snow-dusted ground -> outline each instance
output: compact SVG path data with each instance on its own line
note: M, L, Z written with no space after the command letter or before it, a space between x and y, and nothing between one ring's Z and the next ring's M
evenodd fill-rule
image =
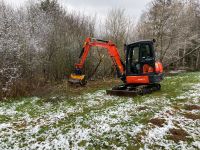
M185 104L189 105L194 104L200 107L200 84L196 83L191 86L190 90L188 90L175 97L168 97L166 93L149 95L141 97L129 98L116 97L107 95L103 89L94 93L90 93L80 96L71 98L70 100L63 100L57 103L49 102L44 102L43 100L36 97L10 103L4 102L0 104L0 149L53 149L123 149L131 148L134 149L200 149L200 120L198 119L194 120L186 118L183 114L190 113L200 114L200 110L191 110L191 111L183 109ZM170 134L170 129L175 129L180 128L188 133L187 140L176 142L169 138ZM148 121L152 118L158 118L166 120L163 126L156 126ZM180 109L173 108L177 99L178 101L176 106L180 106ZM174 84L173 82L169 84Z

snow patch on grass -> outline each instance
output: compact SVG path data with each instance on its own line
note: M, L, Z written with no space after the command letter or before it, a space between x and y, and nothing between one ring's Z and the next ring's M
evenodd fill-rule
M163 138L168 134L169 130L170 129L174 128L174 125L172 121L172 116L165 112L170 112L171 108L169 107L168 107L163 110L156 114L155 114L154 118L161 118L166 120L166 121L163 125L163 127L161 127L154 125L153 128L151 124L150 123L144 131L146 135L142 137L142 142L145 146L144 145L145 149L149 149L152 145L158 145L164 147L166 149L170 149L170 148L171 143L167 140Z
M9 123L1 123L0 126L0 131L5 129L11 127L11 124Z
M192 86L191 89L181 95L176 98L177 99L189 99L190 101L190 99L195 103L200 103L200 84L196 84Z
M157 147L167 149L192 149L199 148L200 137L199 136L200 131L199 127L200 121L185 118L183 114L187 111L185 110L178 111L171 107L172 103L171 100L162 95L157 96L153 95L149 95L142 97L129 98L112 96L106 95L106 90L101 90L94 93L85 94L77 97L71 98L72 102L66 100L61 101L55 107L53 103L47 102L37 103L40 99L37 97L30 99L3 105L2 103L0 106L0 115L6 115L10 116L11 120L0 124L0 149L60 149L99 149L125 149L129 146L134 143L134 139L140 134L143 136L139 145L146 149L156 149ZM187 137L192 139L189 144L187 141L181 141L177 143L167 138L170 134L169 130L173 128L180 128L184 130L190 135ZM177 99L186 99L191 100L196 104L200 96L200 84L195 85L188 91L173 100L173 103ZM165 122L162 127L155 126L147 122L148 121L151 117L165 119ZM36 111L36 115L29 110L31 106L35 106L33 111ZM191 112L196 113L200 112L196 110ZM16 109L22 107L23 111Z
M200 120L195 120L188 119L182 116L181 113L177 113L176 110L175 110L170 107L168 107L163 110L161 110L158 114L157 112L153 118L156 118L165 119L165 124L164 122L163 127L161 127L154 125L148 124L148 126L144 129L146 135L142 137L142 142L145 146L144 145L145 149L151 149L152 145L153 147L156 146L162 147L165 149L194 149L194 146L192 145L198 146L198 144L196 144L200 142L199 136L200 130L199 126L200 122ZM180 141L177 143L167 138L170 134L169 130L175 128L182 129L188 133L190 135L187 137L191 139L196 142L193 144L188 144L188 142L186 141Z
M10 108L5 107L1 107L0 111L0 115L12 116L17 114L17 111L15 111L16 107L15 106L11 106Z

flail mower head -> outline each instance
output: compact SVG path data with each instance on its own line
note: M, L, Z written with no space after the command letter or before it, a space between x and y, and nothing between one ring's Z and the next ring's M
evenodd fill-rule
M69 78L68 82L73 85L79 85L83 86L87 83L86 80L85 75L82 75L81 70L77 69L76 68L75 73L71 74Z

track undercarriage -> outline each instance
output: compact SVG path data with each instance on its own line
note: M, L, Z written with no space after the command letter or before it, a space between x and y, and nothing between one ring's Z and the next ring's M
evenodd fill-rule
M161 85L159 84L142 85L127 85L123 84L125 85L121 85L113 87L111 90L107 90L106 93L110 95L121 96L133 96L142 95L149 94L155 91L159 91L161 89Z

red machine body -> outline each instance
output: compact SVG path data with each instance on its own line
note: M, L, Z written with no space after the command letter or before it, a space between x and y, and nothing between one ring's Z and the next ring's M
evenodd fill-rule
M76 83L80 82L82 86L83 84L84 86L85 77L86 76L82 74L82 69L83 67L91 47L99 47L107 49L108 55L110 56L118 74L119 78L124 82L124 86L122 89L125 87L135 87L141 85L153 85L160 88L160 85L158 86L159 82L163 79L163 67L161 63L157 61L155 61L155 55L153 43L155 42L149 40L147 41L141 41L130 44L125 46L126 57L126 61L124 64L122 61L117 48L115 44L111 41L106 41L88 37L85 41L80 57L80 62L77 64L75 64L75 73L71 75L71 77L69 81L72 83ZM116 89L120 89L122 88L114 88Z

